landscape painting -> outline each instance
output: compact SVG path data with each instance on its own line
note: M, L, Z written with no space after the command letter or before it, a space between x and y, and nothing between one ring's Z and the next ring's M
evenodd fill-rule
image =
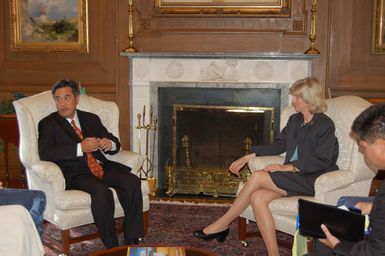
M87 0L11 0L12 36L11 49L17 51L51 51L55 52L65 51L88 52L88 26Z

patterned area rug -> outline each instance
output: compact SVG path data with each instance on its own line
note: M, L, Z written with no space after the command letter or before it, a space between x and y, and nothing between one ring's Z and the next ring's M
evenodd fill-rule
M152 245L157 244L177 246L188 246L208 249L216 253L221 256L259 256L268 255L261 238L248 238L249 248L243 248L237 237L237 221L233 222L230 227L230 232L225 242L221 243L214 241L205 242L192 236L192 232L203 227L225 213L229 206L211 206L193 205L152 203L150 207L150 220L148 234L145 238L145 243L142 245ZM71 255L81 256L103 249L103 245L99 239L95 239L79 243L71 246ZM44 227L44 232L53 236L59 238L59 232L52 224L46 223ZM96 230L94 225L88 225L83 227L75 229L72 234L88 233L92 230ZM58 253L49 248L49 244L45 244L46 256L58 255ZM284 248L280 248L280 252L281 256L286 256L291 255L291 250ZM290 236L282 233L278 233L278 240L292 240ZM252 223L247 226L252 230L256 230L256 225ZM121 244L123 240L123 234L119 234L119 240ZM117 224L121 225L122 219L118 219Z

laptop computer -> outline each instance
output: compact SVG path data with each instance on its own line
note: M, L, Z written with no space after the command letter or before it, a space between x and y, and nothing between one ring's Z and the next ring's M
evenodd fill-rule
M300 199L298 200L299 218L299 230L301 235L306 236L310 236L316 238L326 238L321 228L321 224L325 224L333 235L340 239L356 242L362 240L364 236L365 218L364 216L355 212L352 212L337 208L336 206L327 205Z

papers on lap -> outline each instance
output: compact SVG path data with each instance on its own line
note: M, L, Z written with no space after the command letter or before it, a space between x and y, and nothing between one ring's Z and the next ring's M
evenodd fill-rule
M325 238L325 236L321 228L320 229L321 224L325 224L333 235L340 239L352 241L354 242L362 240L364 235L365 220L365 216L362 215L355 212L348 211L332 206L299 199L298 201L299 207L299 230L301 235L314 237L317 238Z
M186 256L185 250L184 247L132 247L127 249L127 256Z

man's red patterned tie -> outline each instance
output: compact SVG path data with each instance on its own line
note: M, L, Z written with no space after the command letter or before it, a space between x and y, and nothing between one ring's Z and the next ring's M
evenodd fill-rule
M86 153L87 160L88 166L92 173L94 175L98 178L101 179L103 176L104 172L102 167L92 153ZM83 136L82 132L76 124L74 120L71 120L71 124L79 137L82 141L84 139Z

